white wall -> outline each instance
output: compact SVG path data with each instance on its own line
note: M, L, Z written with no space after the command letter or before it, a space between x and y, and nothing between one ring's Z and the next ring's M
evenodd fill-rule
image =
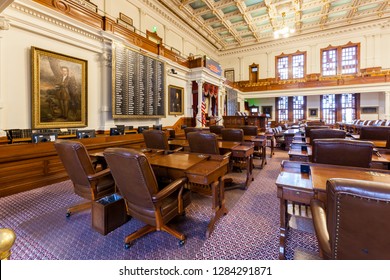
M153 118L131 119L112 119L111 106L111 80L112 72L109 57L105 52L111 48L110 41L123 41L120 37L98 30L29 0L16 0L13 4L3 11L1 15L6 17L10 22L10 30L0 30L0 129L23 128L31 128L31 93L31 59L30 50L32 46L70 56L86 60L88 65L88 128L107 129L115 124L135 125L152 125L161 123L165 126L172 125L182 116L190 116L191 110L192 96L188 86L189 69L161 57L166 64L166 70L173 68L177 71L177 75L166 74L166 93L170 84L184 88L184 115L168 115L168 108L166 107L166 118L157 119ZM210 46L196 36L183 31L182 23L172 24L161 14L162 10L154 8L159 4L140 1L117 0L113 1L96 0L92 2L98 5L99 14L104 14L116 20L120 11L132 18L135 27L144 31L151 30L156 25L158 36L162 37L167 45L171 45L186 54L201 52L205 54L210 53ZM166 94L165 105L168 103Z

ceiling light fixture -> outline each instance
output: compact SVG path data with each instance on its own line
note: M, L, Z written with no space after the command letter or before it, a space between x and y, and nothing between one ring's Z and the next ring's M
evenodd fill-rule
M274 31L274 38L277 39L281 37L287 38L291 34L295 33L295 29L293 28L291 28L285 25L285 19L286 13L284 12L282 12L282 27L279 29Z

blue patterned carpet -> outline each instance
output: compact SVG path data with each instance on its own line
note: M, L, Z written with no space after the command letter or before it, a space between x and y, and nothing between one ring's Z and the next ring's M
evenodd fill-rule
M187 243L182 247L178 246L177 239L164 232L154 232L136 240L129 249L124 249L124 237L144 225L140 222L133 219L105 236L95 231L91 226L91 211L86 211L75 214L69 218L65 217L66 207L83 200L74 194L71 182L67 181L11 196L0 198L0 226L14 229L18 237L12 250L12 259L25 260L78 260L133 259L146 260L163 259L206 260L210 259L229 260L269 260L278 259L279 243L279 201L276 196L275 182L280 170L280 162L287 157L287 152L277 150L273 158L268 158L268 163L263 170L254 169L255 179L246 191L239 189L226 191L226 202L229 213L220 220L210 238L205 239L205 232L211 216L211 198L193 193L191 205L186 209L186 216L175 219L171 225L187 235ZM303 254L305 258L315 258L318 253L318 245L312 229L311 219L295 217L295 225L291 227L287 238L286 259L295 259ZM232 173L235 182L244 182L245 170L241 173ZM255 166L259 165L259 161L255 159Z

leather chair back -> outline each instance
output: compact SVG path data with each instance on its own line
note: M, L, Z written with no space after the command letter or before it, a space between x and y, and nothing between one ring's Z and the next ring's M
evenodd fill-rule
M346 136L346 132L342 130L330 129L314 129L310 131L310 143L313 143L313 140L318 139L323 139L338 138L345 139Z
M222 130L222 140L224 141L243 142L244 140L244 133L242 129L232 128L225 128L223 129Z
M316 129L329 129L329 126L321 125L318 125L314 126L306 126L305 129L305 137L309 137L310 139L310 134L311 130Z
M351 166L369 168L371 164L372 158L373 145L371 142L363 141L352 140L342 139L317 139L313 141L312 156L312 160L314 163L318 163L338 165Z
M221 125L213 125L209 127L210 129L210 133L214 133L218 135L220 135L221 134L221 130L225 127Z
M198 127L186 127L185 129L184 127L185 134L186 140L187 138L187 134L191 132L202 132L202 128Z
M246 135L253 136L257 136L258 134L258 127L256 126L246 125L248 126L240 126L240 129L242 129L245 136Z
M81 142L66 140L55 141L54 145L59 156L64 166L67 173L74 185L75 193L85 198L92 199L91 190L91 184L88 179L88 175L96 173L91 160L85 147Z
M390 134L390 127L379 126L365 126L360 128L360 140L387 140Z
M187 138L189 144L190 152L196 153L215 154L220 154L217 137L216 134L212 133L207 133L192 132L188 133Z
M147 224L155 225L155 219L154 215L155 211L155 206L152 200L152 196L158 192L158 184L152 169L145 155L132 149L120 148L109 148L104 151L104 155L112 174L115 179L116 185L126 202L128 213L132 216L142 221L147 220Z
M143 133L144 141L146 145L147 148L152 149L160 149L169 150L168 138L167 135L164 131L158 130L145 130L141 133Z
M326 205L317 200L313 200L311 204L315 229L323 257L327 259L370 259L374 260L383 259L390 260L390 244L388 234L390 231L390 220L386 218L390 216L390 184L359 180L338 178L328 180L327 185L327 200Z

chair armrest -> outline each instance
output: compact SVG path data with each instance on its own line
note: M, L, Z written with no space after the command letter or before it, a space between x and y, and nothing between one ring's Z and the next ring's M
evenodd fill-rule
M311 199L311 208L315 230L318 242L319 242L319 246L323 254L326 258L330 258L331 256L331 249L328 230L327 227L325 207L323 202L319 200L315 199Z
M157 202L163 199L164 199L182 187L183 187L183 184L187 182L187 178L185 177L181 177L183 178L180 178L171 183L153 196L152 195L152 200L153 202Z
M107 168L105 169L104 169L94 174L89 174L87 177L89 181L92 181L100 179L111 174L110 170L111 169Z

